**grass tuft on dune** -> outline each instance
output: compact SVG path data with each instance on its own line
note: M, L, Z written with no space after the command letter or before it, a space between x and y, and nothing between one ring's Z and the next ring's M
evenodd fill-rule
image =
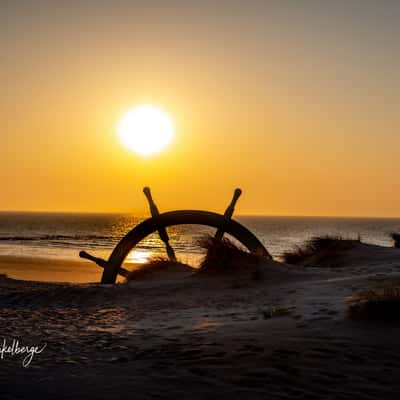
M226 238L220 240L208 235L202 238L198 241L198 245L206 250L206 254L200 265L199 272L207 271L212 272L229 272L243 270L248 270L252 267L258 266L262 258L254 254L248 252L236 246L233 242Z
M190 273L194 270L191 266L177 261L175 262L169 260L169 259L161 257L154 257L134 270L130 272L126 279L126 283L127 282L144 279L144 278L153 277L165 273Z
M375 320L400 321L400 287L388 287L384 288L367 290L356 294L349 300L348 316L352 319L363 320Z
M400 233L394 232L393 231L390 235L390 236L394 242L394 247L396 248L400 248Z
M352 240L344 239L339 236L318 236L310 239L302 246L297 246L294 250L283 253L282 258L285 263L292 264L299 264L316 255L323 255L328 257L336 252L353 248L361 240Z

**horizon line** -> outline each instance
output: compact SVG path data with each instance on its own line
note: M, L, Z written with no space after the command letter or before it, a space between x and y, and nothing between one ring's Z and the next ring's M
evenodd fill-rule
M318 215L296 214L280 214L246 213L239 213L234 215L237 217L255 217L288 218L341 218L364 219L400 219L400 215L398 216L354 215ZM0 210L0 214L4 214L8 213L13 214L76 214L99 215L130 215L143 216L147 215L150 217L147 211L114 211L110 212L104 211L63 211L41 210Z

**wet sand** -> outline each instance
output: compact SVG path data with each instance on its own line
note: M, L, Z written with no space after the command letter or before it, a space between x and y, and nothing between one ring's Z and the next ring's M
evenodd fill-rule
M246 275L203 277L197 275L106 286L95 284L67 284L21 281L0 277L0 299L1 337L37 345L47 343L47 348L35 356L29 368L21 368L21 357L4 355L0 365L0 387L6 399L40 398L45 399L114 399L202 399L206 398L253 399L396 399L400 390L400 323L354 321L347 318L347 300L355 291L400 278L400 257L392 254L386 266L379 251L380 267L373 261L355 261L344 269L316 268L270 271L261 279ZM279 269L279 265L267 266Z
M53 282L71 282L76 283L99 282L101 278L102 269L90 262L82 261L77 257L77 261L43 258L23 257L19 257L0 255L0 274L5 274L11 278L27 280L31 280Z

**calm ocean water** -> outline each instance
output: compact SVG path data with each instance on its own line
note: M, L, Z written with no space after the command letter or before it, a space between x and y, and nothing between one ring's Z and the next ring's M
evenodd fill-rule
M0 212L0 255L9 255L73 259L78 260L78 252L83 249L101 257L108 258L114 246L131 228L144 219L133 215L111 214L67 214L45 213L12 213ZM278 256L315 235L340 235L346 238L357 238L359 234L364 242L388 246L392 246L388 233L400 230L400 219L300 217L240 216L235 218L256 234L273 256ZM214 229L200 226L189 225L168 228L172 245L183 262L197 263L203 251L196 246L196 241L205 233L213 233ZM128 257L129 262L143 262L150 256L164 254L163 245L156 233L143 241Z

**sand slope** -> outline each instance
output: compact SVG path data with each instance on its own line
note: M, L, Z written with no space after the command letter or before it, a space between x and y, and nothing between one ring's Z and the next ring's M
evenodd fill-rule
M287 266L278 271L279 264L265 265L267 272L261 280L242 273L215 278L192 275L170 280L161 279L132 282L128 285L103 286L96 284L60 284L19 281L0 277L0 299L1 337L17 337L32 343L48 343L45 351L34 359L28 370L22 368L18 358L5 357L0 363L0 386L8 398L74 399L78 398L117 399L174 399L178 398L281 399L303 398L308 399L396 399L400 389L400 324L356 322L346 318L346 299L355 291L388 280L400 278L396 256L385 258L379 249L361 247L358 254L349 254L347 268L291 269Z
M359 268L359 271L368 271L375 267L378 272L380 265L386 270L390 267L394 267L393 271L400 266L400 249L396 248L386 247L363 243L363 242L342 240L344 246L337 250L320 251L300 263L303 266L311 266L337 268L346 268L350 267L354 269Z

